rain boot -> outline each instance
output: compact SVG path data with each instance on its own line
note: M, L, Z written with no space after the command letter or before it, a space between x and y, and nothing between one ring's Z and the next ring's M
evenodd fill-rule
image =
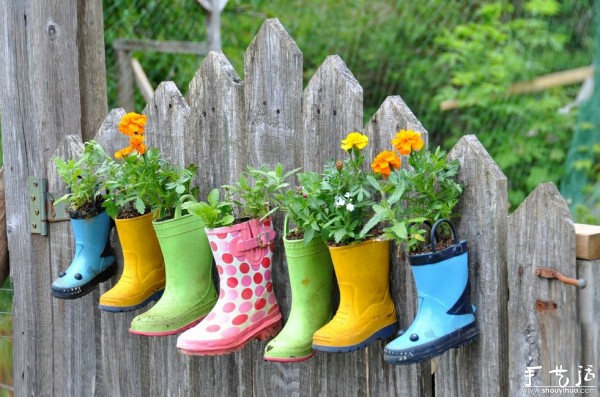
M282 331L265 347L264 359L268 361L287 362L295 362L307 360L313 356L315 352L312 348L312 337L315 331L327 323L331 317L332 311L331 302L333 278L333 267L329 250L325 244L318 235L307 245L301 240L287 240L287 221L286 219L283 239L287 260L289 277L291 286L292 302L289 318Z
M124 261L122 274L116 285L100 297L99 308L104 311L117 312L131 311L147 305L149 302L158 300L162 295L165 285L165 278L164 261L156 235L152 225L152 213L132 218L115 220L116 227L123 252Z
M395 309L389 290L389 241L381 240L370 240L341 247L329 247L340 292L340 301L338 310L332 320L313 334L313 348L318 351L331 352L345 352L354 351L365 347L377 339L383 339L397 332L397 321Z
M391 364L412 364L435 357L454 347L459 347L471 342L477 337L478 331L474 315L475 309L470 300L470 284L468 274L468 254L466 241L459 241L455 229L449 221L442 219L434 224L431 231L432 251L428 253L410 256L409 259L418 294L418 307L416 317L408 329L384 348L384 361ZM441 222L448 222L454 235L455 244L440 251L435 250L436 241L435 232Z
M108 280L116 271L115 257L110 242L111 220L102 207L97 209L96 214L88 218L79 218L77 212L71 211L70 215L72 228L75 240L75 250L74 257L69 267L64 271L60 273L58 278L51 284L51 292L54 297L62 299L73 299L81 297L92 291L98 283Z
M229 353L240 349L252 339L264 340L276 334L281 328L281 315L273 289L271 278L271 264L275 234L269 219L262 221L254 219L230 226L207 230L207 234L220 278L220 293L216 304L207 317L194 327L181 334L177 341L177 347L183 354L204 355L219 355Z
M215 304L217 296L211 275L212 269L212 257L210 247L200 218L189 214L184 216L179 215L172 219L153 223L165 261L166 281L165 290L160 300L148 311L134 318L131 324L130 333L148 336L162 336L176 334L194 326L205 317Z

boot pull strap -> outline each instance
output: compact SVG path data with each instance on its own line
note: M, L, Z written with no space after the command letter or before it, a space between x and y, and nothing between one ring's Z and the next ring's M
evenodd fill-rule
M175 208L174 218L177 219L181 217L182 215L182 204L186 202L187 201L191 201L196 202L196 199L191 194L188 194L184 195L180 198L178 203Z
M271 229L265 232L259 233L253 237L247 240L237 242L237 250L242 251L240 252L251 250L251 249L268 247L273 240L274 240L276 235L275 231Z
M283 233L284 238L288 235L289 231L289 217L286 213L284 220L284 235Z
M449 225L451 229L454 241L454 245L458 244L459 239L458 235L454 226L452 222L447 219L441 219L437 221L436 221L434 225L431 228L430 237L432 252L435 253L436 251L437 240L436 239L436 230L438 226L442 223L445 223Z

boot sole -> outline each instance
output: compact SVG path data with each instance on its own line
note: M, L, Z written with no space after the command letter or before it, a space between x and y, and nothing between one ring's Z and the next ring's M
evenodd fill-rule
M253 330L244 336L240 336L241 339L238 339L238 343L228 346L221 347L213 349L199 350L191 350L180 348L177 349L182 353L187 355L211 356L228 354L240 350L253 339L257 339L263 341L278 334L282 327L282 317L280 313L278 315L266 322L263 326Z
M417 363L440 355L452 348L459 348L471 343L477 338L479 331L477 324L474 322L470 324L436 340L411 349L399 350L397 351L388 349L384 349L384 361L389 364L402 365L408 365Z
M154 336L168 336L180 333L184 331L193 327L202 321L206 316L205 315L182 327L174 330L164 331L138 331L140 330L129 329L129 333L134 335L147 336L149 337Z
M158 301L161 297L164 291L164 289L154 293L144 301L138 304L130 306L116 306L98 305L99 309L104 311L111 312L125 312L132 311L145 306L152 301Z
M308 360L313 357L316 353L317 352L313 351L309 355L301 357L289 357L285 358L281 357L269 357L265 356L263 357L265 361L276 362L285 363L289 363L300 362Z
M111 265L97 275L87 283L81 286L72 288L61 288L51 287L51 293L53 297L61 299L70 300L82 297L92 292L99 283L104 282L111 278L116 272L117 268L115 260Z
M312 346L314 350L330 353L349 352L356 351L367 347L373 342L378 339L383 340L396 333L398 328L398 323L394 323L383 328L376 332L368 338L361 342L357 344L349 346L326 346L313 344Z

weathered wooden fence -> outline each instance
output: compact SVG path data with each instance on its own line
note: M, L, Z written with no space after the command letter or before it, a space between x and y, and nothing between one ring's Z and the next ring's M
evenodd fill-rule
M15 391L17 395L97 396L236 396L315 396L512 396L525 394L526 367L542 366L531 385L557 385L557 380L548 371L561 364L575 377L578 365L592 364L598 371L598 325L590 313L598 313L599 262L575 262L575 230L565 203L553 185L542 185L509 217L507 199L507 179L473 134L462 138L448 155L461 161L460 178L465 187L458 224L460 237L469 240L472 295L481 332L478 340L464 349L450 351L432 362L404 367L385 365L382 357L384 342L379 341L364 350L341 354L318 354L308 361L296 364L265 363L262 358L265 342L254 341L238 352L220 357L191 357L177 353L176 336L155 338L133 336L127 332L132 318L148 308L128 313L108 313L97 310L98 296L116 281L107 282L89 296L70 302L50 298L49 284L70 261L73 245L69 222L51 223L48 237L27 235L17 223L27 222L27 198L7 196L10 207L21 212L7 215L9 231L17 227L20 233L8 233L13 245L34 247L28 255L11 251L12 274L15 285ZM389 96L363 129L363 90L339 56L328 56L303 91L302 76L302 53L276 18L265 22L246 52L243 81L221 52L210 52L190 84L189 105L172 82L160 84L144 111L148 116L147 143L160 148L164 155L181 164L199 164L198 180L204 195L210 188L234 181L246 165L282 163L287 169L300 166L307 170L318 170L326 160L344 155L338 143L349 131L362 130L370 137L370 154L389 147L393 134L404 127L427 133L399 96ZM408 327L416 309L414 286L408 265L395 258L390 281L402 328ZM273 261L274 288L286 319L291 301L285 260L281 249ZM111 111L95 138L111 152L127 145L115 128L124 110ZM555 268L570 277L579 272L588 281L588 289L578 291L575 287L534 276L538 266ZM70 157L82 149L80 136L65 136L63 141L47 147L56 148L55 155ZM65 190L49 162L47 166L50 192ZM17 136L8 136L12 150L24 151ZM49 239L49 246L39 244L40 239Z

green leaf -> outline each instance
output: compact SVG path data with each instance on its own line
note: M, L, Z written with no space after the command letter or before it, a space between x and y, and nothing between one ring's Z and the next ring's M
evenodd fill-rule
M140 214L144 214L145 212L146 206L139 196L135 201L135 207L136 211Z
M407 228L405 223L403 222L399 222L390 227L393 232L397 237L398 238L402 240L406 240L408 237Z

